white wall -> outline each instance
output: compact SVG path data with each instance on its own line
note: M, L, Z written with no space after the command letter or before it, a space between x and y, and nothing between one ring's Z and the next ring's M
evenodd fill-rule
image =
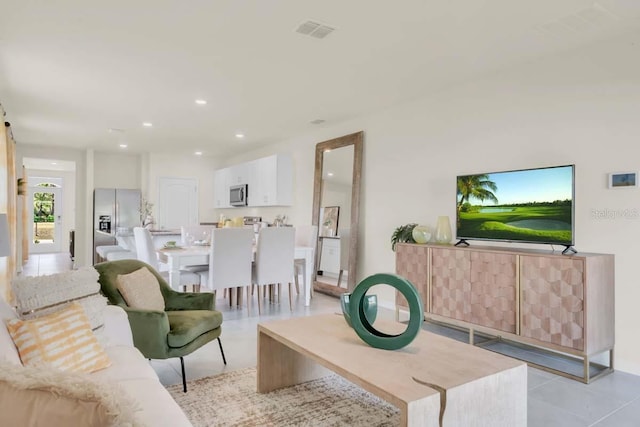
M93 175L95 188L110 188L137 189L141 189L141 181L140 170L141 156L136 154L100 152L96 151L94 154L94 164Z
M632 43L623 38L525 64L415 101L329 128L324 128L230 160L240 161L283 150L292 152L295 159L295 206L289 210L292 219L310 218L313 183L313 151L315 143L360 130L365 130L360 247L358 280L377 272L394 271L394 254L390 248L390 235L398 225L414 222L435 226L437 215L455 216L455 178L457 174L486 172L574 163L576 167L576 187L575 238L577 251L611 253L616 255L616 368L640 375L640 341L637 337L636 314L640 293L634 264L640 259L640 250L635 241L640 235L640 188L608 190L607 173L614 171L640 171L640 119L640 57ZM393 304L393 293L384 290L378 295L383 304ZM596 215L600 210L609 213L604 219Z

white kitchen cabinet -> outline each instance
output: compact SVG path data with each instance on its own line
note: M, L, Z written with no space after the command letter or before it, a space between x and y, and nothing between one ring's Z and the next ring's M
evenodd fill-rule
M214 192L215 208L226 208L230 207L229 192L229 184L230 168L223 168L215 171L214 178Z
M338 274L340 269L340 237L322 237L322 248L320 262L320 270L322 270L324 274Z
M249 162L234 165L228 168L229 169L227 181L228 186L231 186L243 184L248 184L249 180L250 171L249 170Z
M215 171L214 194L216 208L227 208L231 207L229 199L229 188L235 185L248 184L248 206L252 207L275 206L290 206L293 202L293 170L292 159L290 155L278 154L231 166Z
M289 155L277 154L252 161L247 163L249 172L249 192L248 205L256 207L263 206L288 206L292 205L293 193L293 179L292 160Z

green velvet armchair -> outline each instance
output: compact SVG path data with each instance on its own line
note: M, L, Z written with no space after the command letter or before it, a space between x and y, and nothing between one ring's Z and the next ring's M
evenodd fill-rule
M183 293L172 290L163 277L152 267L142 261L127 259L100 263L93 266L100 273L99 280L101 291L111 304L121 306L127 313L131 328L135 347L148 359L163 359L179 357L181 362L183 385L183 391L187 391L183 356L186 356L210 341L217 339L225 366L226 360L220 339L222 319L222 313L215 310L215 299L213 293ZM117 288L116 280L118 275L131 273L146 266L157 278L165 303L165 311L142 310L129 307Z

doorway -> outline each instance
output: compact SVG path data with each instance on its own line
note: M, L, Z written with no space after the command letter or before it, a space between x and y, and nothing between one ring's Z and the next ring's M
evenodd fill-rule
M158 219L160 228L167 229L175 229L179 230L182 225L194 225L198 224L198 180L194 178L159 177Z
M61 252L63 208L62 197L62 190L58 184L53 183L43 182L29 189L28 209L33 212L28 212L28 217L30 221L29 232L29 248L31 253Z

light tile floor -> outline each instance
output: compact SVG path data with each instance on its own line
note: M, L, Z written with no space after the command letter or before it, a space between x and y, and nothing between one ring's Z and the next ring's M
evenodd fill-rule
M618 371L594 381L588 385L530 367L528 371L528 427L587 427L640 427L640 377ZM329 313L340 313L340 306L337 299L316 293L310 307L304 307L302 297L295 298L293 313L289 309L285 287L280 303L264 304L262 316L258 316L256 305L249 309L230 307L223 299L218 298L218 306L224 317L222 341L228 365L223 365L217 342L211 342L185 358L187 379L200 378L256 365L257 324L263 321ZM25 275L50 274L72 268L68 253L32 255L24 270ZM177 384L181 382L179 359L150 361L164 385ZM394 313L385 309L379 314L392 319Z

